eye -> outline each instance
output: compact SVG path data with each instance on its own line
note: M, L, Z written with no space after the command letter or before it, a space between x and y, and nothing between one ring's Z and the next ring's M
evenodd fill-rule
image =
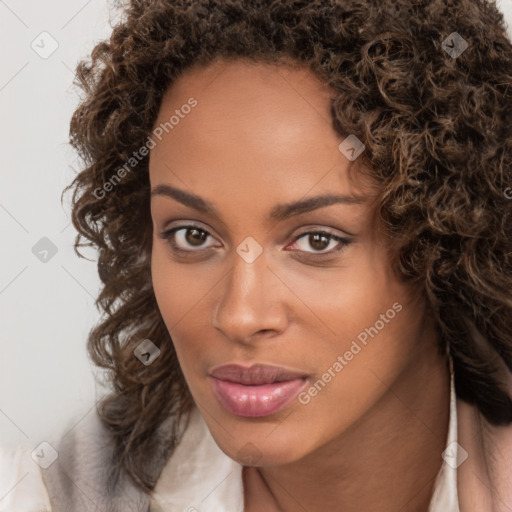
M352 241L348 239L323 230L319 230L317 231L311 231L300 235L296 238L294 243L291 247L294 245L298 245L300 251L312 254L316 253L320 255L333 253L342 249ZM313 251L306 250L308 247L313 248Z
M169 242L173 249L184 252L197 252L193 248L198 248L198 250L202 250L213 246L205 246L204 243L211 235L206 230L194 225L188 225L186 226L181 226L173 228L162 233L161 237Z
M298 246L298 252L302 252L319 256L326 255L340 251L352 241L324 230L319 230L303 233L295 238L294 242L290 247ZM195 225L187 225L185 226L178 226L163 232L160 237L168 241L174 251L186 253L196 252L213 247L214 245L205 245L205 242L212 237L209 232ZM308 251L308 247L314 249Z

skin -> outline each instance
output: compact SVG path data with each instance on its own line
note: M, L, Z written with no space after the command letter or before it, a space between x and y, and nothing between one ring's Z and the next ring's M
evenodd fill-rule
M311 71L280 65L218 60L206 67L187 70L164 96L155 126L165 121L192 96L198 103L150 152L150 187L166 184L198 195L214 205L220 217L198 211L166 195L153 195L151 205L153 225L152 278L157 301L193 397L216 443L229 457L243 463L242 455L253 454L252 466L243 469L245 511L339 510L426 511L445 448L449 417L449 373L445 356L438 354L435 328L422 294L401 282L392 270L389 248L382 229L372 220L378 188L359 172L361 158L351 163L337 148L344 137L333 131L329 108L333 93ZM349 349L359 333L370 327L397 301L403 308L305 405L296 399L275 414L261 418L243 418L226 411L215 397L208 373L215 365L234 362L246 365L258 362L278 365L308 373L311 386ZM358 204L335 204L275 222L268 215L275 205L331 193L364 198ZM193 223L207 233L182 230L173 240L186 252L180 256L160 234L170 228ZM250 235L264 251L250 264L235 250ZM326 237L321 244L302 234L323 229L351 241L336 253L337 242Z

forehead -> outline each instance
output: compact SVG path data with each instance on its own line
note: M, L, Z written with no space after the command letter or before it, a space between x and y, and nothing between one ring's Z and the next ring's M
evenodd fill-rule
M164 126L174 114L175 122L165 130L150 155L150 173L152 184L169 183L187 189L205 197L238 199L240 206L256 200L264 201L268 198L292 199L326 192L357 193L353 187L360 187L348 173L351 164L337 148L344 137L333 130L330 109L334 92L308 69L272 64L241 61L218 61L208 66L186 71L164 94L155 127ZM192 104L191 99L196 103L193 108L183 107Z
M325 103L336 92L327 86L326 82L305 67L293 62L286 60L281 63L260 62L242 58L231 60L219 58L206 65L198 65L190 68L177 78L164 95L162 106L179 100L193 92L200 94L205 99L219 99L217 95L234 94L228 98L235 103L239 100L245 101L251 98L256 101L265 99L269 102L272 98L291 104L288 100L293 100L293 91L319 113Z
M155 126L165 123L173 113L179 113L193 97L197 104L190 113L180 116L179 124L173 127L165 141L176 147L188 139L196 145L221 142L239 142L246 136L245 142L267 142L267 151L278 145L290 147L312 140L316 142L328 138L325 143L335 142L338 136L333 132L330 105L334 92L307 69L274 64L249 62L242 60L230 62L219 60L207 66L186 71L164 94Z

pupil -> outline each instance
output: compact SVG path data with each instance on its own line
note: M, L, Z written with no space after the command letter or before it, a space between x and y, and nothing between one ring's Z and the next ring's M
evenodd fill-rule
M191 244L192 245L201 245L201 243L205 241L206 236L206 232L196 229L192 228L194 229L189 229L187 232L187 242ZM194 233L190 236L188 236L192 233Z
M312 234L314 235L310 235L310 242L312 247L319 250L324 249L327 247L329 242L328 237L322 234ZM323 238L323 243L318 241ZM311 243L311 240L313 240L313 243ZM324 243L327 242L327 245Z

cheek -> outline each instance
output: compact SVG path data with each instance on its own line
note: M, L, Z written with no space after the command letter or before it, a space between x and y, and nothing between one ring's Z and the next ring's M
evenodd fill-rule
M414 309L406 310L404 297L401 311L397 312L393 318L380 329L380 322L375 328L376 318L369 317L365 327L361 328L361 318L356 320L346 317L346 324L351 324L352 335L347 331L334 344L327 339L316 338L322 344L313 351L309 351L309 362L313 359L317 372L310 384L298 398L294 418L294 425L301 425L299 433L295 442L300 443L300 439L311 439L315 446L319 446L341 434L361 418L376 405L406 368L413 364L420 356L420 327ZM341 318L338 324L341 333L343 327L343 322ZM278 441L284 443L290 442L283 438ZM365 344L359 340L365 338ZM385 313L387 308L379 312Z
M325 333L330 345L335 344L338 338L343 346L343 340L348 340L379 319L379 315L389 309L393 303L403 297L404 289L386 273L384 261L366 247L360 246L349 252L337 267L323 268L294 264L287 267L283 266L278 269L279 277L292 289L293 295L288 294L294 316L293 321L310 329L315 328L320 335Z
M421 345L421 306L410 302L408 289L386 270L385 261L362 254L355 258L350 266L336 273L326 272L313 279L306 274L289 275L285 278L294 283L294 291L304 304L297 307L296 314L303 333L300 349L301 359L315 370L314 380L317 384L303 397L310 411L332 407L334 403L342 418L353 418L370 406L385 388L381 382L392 382L417 355Z
M152 253L151 266L152 282L156 300L164 322L173 342L180 364L187 380L192 377L191 372L198 373L198 362L204 359L205 348L211 344L208 338L211 332L211 322L205 313L204 306L208 294L214 292L214 286L221 278L220 273L214 273L204 265L185 265L172 261L164 246L157 241L154 245Z
M169 331L172 335L171 328L186 320L189 315L194 316L199 308L201 301L218 279L205 265L181 264L172 260L163 243L156 241L153 246L151 264L152 284L158 306L164 320Z

